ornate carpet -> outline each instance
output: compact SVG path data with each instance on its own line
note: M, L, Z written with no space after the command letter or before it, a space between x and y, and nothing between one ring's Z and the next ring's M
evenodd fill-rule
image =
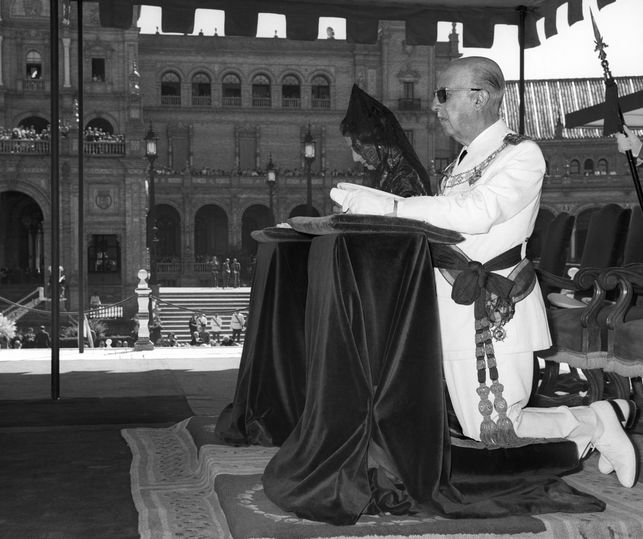
M564 479L575 488L593 494L607 503L606 512L578 514L554 514L498 519L455 519L382 516L363 516L355 526L339 527L303 520L282 511L264 496L261 484L261 473L277 448L251 447L237 447L209 444L197 446L189 429L190 418L168 428L138 428L121 430L133 456L130 473L132 494L139 516L139 531L141 538L205 538L228 539L273 538L284 539L328 537L340 538L359 537L395 538L408 537L441 537L478 538L482 537L567 538L643 538L643 485L640 481L633 489L621 488L614 474L607 476L598 473L596 453L585 461L583 470ZM201 422L199 428L205 437L214 432L214 422ZM642 452L643 436L637 435L633 438Z

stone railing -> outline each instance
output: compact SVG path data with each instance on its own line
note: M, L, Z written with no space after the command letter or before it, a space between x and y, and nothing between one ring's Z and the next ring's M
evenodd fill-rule
M48 154L50 151L50 144L49 140L23 139L10 139L6 140L0 140L0 154L32 153L39 154Z
M124 156L126 152L125 147L125 141L84 141L83 146L85 155L104 156Z

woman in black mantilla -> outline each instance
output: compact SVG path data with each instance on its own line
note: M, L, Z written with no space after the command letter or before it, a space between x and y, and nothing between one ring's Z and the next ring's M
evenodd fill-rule
M429 175L425 170L395 116L389 109L362 90L357 85L353 85L347 112L340 125L341 132L351 147L355 161L363 163L368 170L368 186L405 197L431 194Z

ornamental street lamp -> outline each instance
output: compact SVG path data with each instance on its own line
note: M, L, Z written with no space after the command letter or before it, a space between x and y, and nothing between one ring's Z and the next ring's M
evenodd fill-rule
M271 155L270 154L269 162L267 166L267 175L266 182L268 186L269 192L269 202L270 214L273 225L276 221L274 214L274 199L273 201L274 190L276 183L276 170L273 163Z
M150 258L150 269L149 284L156 284L155 253L155 244L157 240L156 214L155 207L155 187L154 162L158 156L157 149L158 136L154 133L151 122L149 129L144 139L145 143L145 154L149 162L148 206L149 206L146 225L146 240Z
M306 162L307 180L307 214L310 218L313 216L312 195L312 188L311 167L315 157L315 142L312 136L309 122L308 126L308 130L304 138L304 158Z

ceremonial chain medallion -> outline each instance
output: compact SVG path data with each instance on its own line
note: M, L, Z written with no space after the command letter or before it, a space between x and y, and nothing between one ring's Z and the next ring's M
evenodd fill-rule
M440 183L440 193L442 193L448 188L452 188L466 182L470 185L474 184L481 178L482 174L495 158L507 147L511 145L513 146L518 144L525 140L530 140L529 137L513 133L509 133L504 137L502 145L480 163L469 170L451 176L451 171L456 164L457 159L450 163L441 173L443 177Z
M493 328L492 334L495 341L503 341L506 337L506 331L502 326L498 326L498 327Z

